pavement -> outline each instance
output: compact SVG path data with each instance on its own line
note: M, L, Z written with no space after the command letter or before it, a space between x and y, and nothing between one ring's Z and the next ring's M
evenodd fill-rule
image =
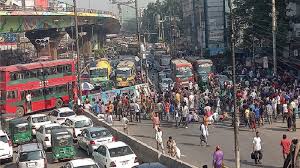
M177 145L181 151L182 156L181 160L201 168L203 165L212 166L212 155L217 145L220 145L224 153L224 163L227 167L231 168L235 167L234 146L234 140L233 127L230 126L230 123L218 123L209 126L209 136L208 138L209 146L200 146L200 136L199 123L194 123L189 125L189 128L176 128L174 123L163 122L161 127L163 132L164 145L166 149L166 142L169 136L172 136L176 141ZM255 132L253 132L247 128L241 127L238 135L240 144L241 166L243 168L252 168L256 167L273 168L281 168L283 164L283 160L281 152L280 142L283 134L285 134L291 139L295 137L299 138L300 120L296 121L298 126L297 132L286 132L286 124L281 121L271 124L273 125L266 124L262 127L258 129L261 135L263 152L263 156L262 165L255 165L253 160L249 157L252 151L252 142ZM129 135L130 135L155 148L156 148L155 133L152 127L152 124L150 120L142 120L141 124L134 122L129 124ZM122 132L122 124L118 121L114 121L114 126Z

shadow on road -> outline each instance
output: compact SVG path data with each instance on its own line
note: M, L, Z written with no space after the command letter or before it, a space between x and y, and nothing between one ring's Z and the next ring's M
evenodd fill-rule
M256 165L254 162L254 160L250 162L247 160L240 160L240 163L246 165L253 167L257 167L270 168L280 168L283 166L275 166L277 167L261 164L263 165ZM235 160L233 159L223 159L226 161L231 162L235 162ZM243 167L243 165L240 166Z
M178 143L178 144L190 146L200 146L200 144L198 145L199 144L187 143Z
M146 138L151 139L155 139L153 137L144 135L130 135L134 137Z
M199 135L187 134L182 134L180 135L191 137L195 137L199 138L201 136Z

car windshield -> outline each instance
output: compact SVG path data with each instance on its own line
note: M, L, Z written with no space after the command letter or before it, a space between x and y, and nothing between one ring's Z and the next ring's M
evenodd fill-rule
M128 146L124 146L122 147L121 147L109 149L110 156L113 158L114 157L119 157L128 155L133 154L133 152Z
M63 127L61 126L55 126L51 127L45 128L46 134L51 134L51 131L55 129L59 129Z
M39 116L41 117L36 117L32 118L32 122L34 123L38 123L45 122L49 121L49 120L48 116Z
M172 80L167 78L163 78L165 79L162 79L162 83L168 84L168 85L172 83Z
M193 75L192 72L192 71L191 67L181 67L177 69L177 71L176 76L179 77L189 77Z
M67 134L63 135L61 135L57 136L55 142L54 140L55 146L63 146L61 147L65 146L69 146L72 145L73 137L71 135Z
M77 166L73 168L97 168L99 167L95 164L93 165Z
M131 73L129 69L127 70L120 70L120 69L116 71L117 78L118 77L128 77L132 74Z
M212 70L212 66L209 64L199 64L198 67L197 72L200 73L210 73Z
M106 137L111 136L111 133L107 130L102 130L100 131L96 131L90 132L91 138L95 139L96 138L102 138Z
M88 127L92 125L92 124L91 120L87 119L79 121L77 121L75 123L75 128L79 128Z
M64 112L60 113L60 117L69 117L74 115L76 114L72 111L67 111L69 112Z
M106 68L99 69L101 68L97 69L90 70L90 74L91 78L103 77L107 77L108 75L108 69Z
M22 162L37 160L43 159L43 156L42 151L39 150L37 151L24 152L20 153L20 156L19 161Z
M2 135L1 137L0 135L0 141L6 143L8 142L7 136L6 135Z
M19 124L21 125L17 125L16 128L18 132L26 132L28 129L28 124L24 125L25 124Z
M161 65L164 66L170 65L171 57L162 57L161 60Z

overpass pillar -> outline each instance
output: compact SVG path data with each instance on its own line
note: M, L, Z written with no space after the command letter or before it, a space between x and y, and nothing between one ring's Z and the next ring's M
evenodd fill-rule
M58 46L61 40L65 34L64 32L60 32L56 29L50 29L48 30L39 30L29 31L25 33L26 36L31 42L34 46L36 50L38 59L39 58L42 57L47 57L52 60L58 59L57 58L58 55L57 50Z

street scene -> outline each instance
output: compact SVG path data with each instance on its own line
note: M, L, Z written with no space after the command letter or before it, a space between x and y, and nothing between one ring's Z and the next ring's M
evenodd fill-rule
M252 0L62 0L0 0L0 168L213 168L300 168L300 81L300 60L298 55L300 43L300 5L299 1Z

